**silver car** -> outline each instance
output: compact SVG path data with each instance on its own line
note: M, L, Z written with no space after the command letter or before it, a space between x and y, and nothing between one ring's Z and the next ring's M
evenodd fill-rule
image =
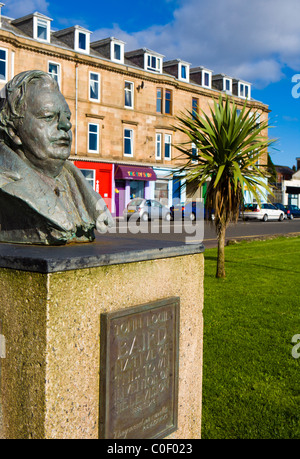
M147 221L151 219L163 219L169 221L171 220L171 215L170 210L159 202L155 200L149 199L135 198L129 202L123 213L125 219L127 220L133 216L133 219L144 221Z
M269 220L275 220L284 221L284 213L282 210L278 209L273 205L269 203L264 203L259 206L258 204L249 204L245 205L245 208L243 212L241 212L241 217L245 220L252 219L261 220L265 222Z

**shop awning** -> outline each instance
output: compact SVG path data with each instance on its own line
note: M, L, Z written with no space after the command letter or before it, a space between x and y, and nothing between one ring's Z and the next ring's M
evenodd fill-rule
M300 194L300 187L295 187L287 186L286 189L286 193L289 194Z
M152 181L156 180L156 175L152 168L150 167L132 166L116 165L115 174L115 179L136 180L148 181Z

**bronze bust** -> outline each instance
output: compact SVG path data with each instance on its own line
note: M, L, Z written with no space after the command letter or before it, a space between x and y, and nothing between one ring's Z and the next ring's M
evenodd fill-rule
M102 197L91 188L78 168L69 161L72 140L71 127L71 113L64 97L61 93L55 80L45 72L35 70L20 73L7 83L1 92L0 107L0 242L22 243L52 245L73 242L93 242L95 227L100 232L106 231L107 227L113 225L113 220Z

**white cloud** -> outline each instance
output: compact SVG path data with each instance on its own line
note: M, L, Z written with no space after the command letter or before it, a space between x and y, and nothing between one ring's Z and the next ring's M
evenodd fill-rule
M164 54L167 59L180 58L189 62L194 66L203 65L212 69L217 73L222 72L248 80L262 84L278 81L282 76L281 68L286 65L296 70L300 70L300 29L299 25L300 11L300 0L251 0L209 0L181 0L180 6L175 10L173 21L165 26L154 26L147 29L130 34L121 30L117 23L112 29L100 29L93 34L93 38L97 39L112 36L122 39L127 43L126 49L131 50L141 47L146 47Z
M16 18L21 17L34 12L37 11L44 14L48 14L48 9L49 3L45 0L7 0L5 3L5 8L3 8L3 14L9 17Z

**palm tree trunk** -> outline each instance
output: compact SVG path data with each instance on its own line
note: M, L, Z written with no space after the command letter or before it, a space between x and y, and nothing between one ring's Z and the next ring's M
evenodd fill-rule
M224 278L226 277L225 272L225 241L226 225L220 225L219 227L218 234L217 239L218 237L218 247L217 264L217 268L216 277L219 278Z

